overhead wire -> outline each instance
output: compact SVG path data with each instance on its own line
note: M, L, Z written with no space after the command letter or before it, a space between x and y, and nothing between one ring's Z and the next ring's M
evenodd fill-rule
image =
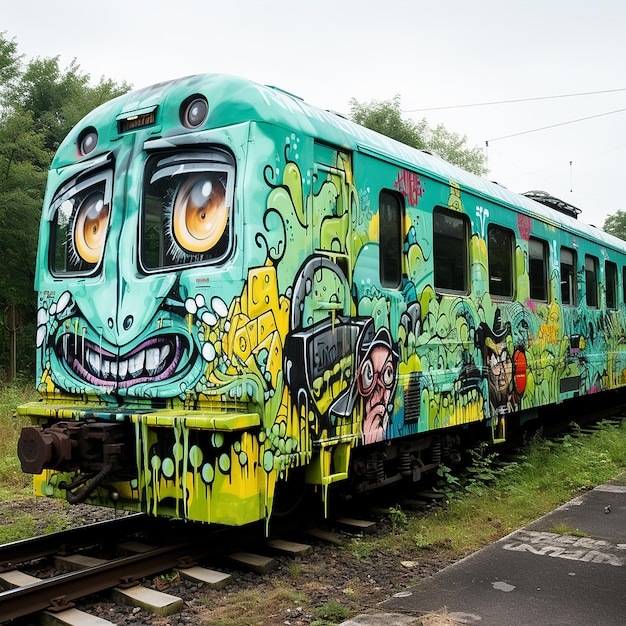
M626 87L607 90L604 90L566 94L561 94L546 96L541 96L526 98L476 103L470 103L455 105L450 105L412 109L403 111L405 113L454 109L459 108L467 108L483 106L488 106L517 103L546 100L584 96L612 93L626 91Z
M486 146L491 142L532 133L557 127L597 118L619 113L626 111L626 108L620 109L603 113L558 123L542 127L527 130L486 140Z
M428 111L447 110L461 108L467 108L508 104L547 100L565 98L596 95L626 91L626 87L606 90L570 93L571 94L559 94L547 96L538 96L534 97L476 103L471 103L456 105L450 105L407 110L403 111L405 113ZM558 123L489 139L485 141L487 147L490 141L494 141L510 138L557 127L576 123L587 120L606 116L626 111L625 108Z
M404 110L403 113L410 113L480 107L550 100L615 93L626 91L626 87L620 88L564 94L559 94L547 96L539 96L496 101L492 101L451 105ZM522 131L485 140L486 157L487 167L489 160L489 143L495 141L511 138L589 120L625 112L626 108L605 112L576 119ZM573 191L572 170L573 161L569 161L570 175L570 191Z

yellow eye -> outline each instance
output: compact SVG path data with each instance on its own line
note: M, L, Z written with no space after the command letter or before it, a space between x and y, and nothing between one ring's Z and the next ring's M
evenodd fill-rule
M98 191L88 196L82 203L77 212L74 224L74 245L77 253L86 263L95 264L100 260L108 226L109 208L104 202L103 195Z
M201 174L189 178L181 185L174 200L173 213L173 230L175 238L181 247L192 253L202 253L208 251L218 243L224 232L227 224L229 210L225 203L226 194L223 186L217 177Z

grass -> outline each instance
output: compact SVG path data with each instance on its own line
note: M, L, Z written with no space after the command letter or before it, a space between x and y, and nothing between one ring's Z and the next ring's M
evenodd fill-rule
M16 407L21 404L36 399L35 385L33 381L17 381L10 385L4 385L0 383L0 499L14 499L31 495L32 478L22 473L19 460L17 456L17 444L22 426L29 425L29 421L16 415Z
M585 532L578 529L574 529L570 527L566 524L557 524L548 529L548 532L555 534L564 535L568 535L577 537L581 538L585 538L589 537L589 534Z
M331 599L315 610L316 619L312 622L311 626L326 626L336 624L346 620L349 616L350 612L348 608L336 600Z
M11 511L10 520L0 526L0 544L19 540L45 532L50 533L65 529L68 524L61 514L56 515L52 512L46 520L42 520L25 507L19 507L19 501L32 496L32 477L22 472L17 453L17 444L22 427L29 424L28 420L16 415L16 406L37 399L34 381L18 380L9 385L0 383L0 499L16 503ZM60 504L59 511L65 506Z
M207 621L199 621L204 626L244 626L264 626L269 618L272 624L278 618L288 614L290 607L303 604L306 600L306 595L297 591L276 584L270 593L254 590L246 590L242 592L233 594L229 598L227 603L220 606L211 611L211 618Z
M363 557L376 550L383 550L410 558L425 550L445 547L457 553L473 551L525 525L580 494L602 483L626 470L626 421L619 426L604 421L597 432L589 436L567 436L557 444L537 436L528 443L518 461L504 466L494 465L489 475L492 479L486 484L460 481L455 491L449 492L446 505L427 517L407 520L403 534L395 533L381 539L362 539L353 548L353 555Z
M626 422L618 426L605 421L592 436L566 436L557 444L537 436L527 443L517 461L504 465L484 449L476 452L473 466L465 473L450 481L444 473L441 478L442 490L446 493L445 504L424 517L412 515L397 504L388 510L392 532L381 536L366 535L352 541L348 548L353 559L370 559L381 553L397 555L398 560L420 559L432 551L443 549L459 557L477 549L521 527L574 497L626 471ZM343 622L368 603L362 596L353 597L353 588L345 587L337 591L337 595L316 606L310 578L300 583L305 567L294 563L289 569L289 579L281 586L275 586L272 593L261 595L256 591L249 591L229 598L225 606L210 609L203 623L220 626L271 623L286 623L287 611L296 602L313 618L312 626L329 626ZM422 626L448 626L454 623L445 613L421 616ZM552 532L577 536L585 536L580 530L561 525L553 527ZM324 589L328 583L323 579L320 583Z

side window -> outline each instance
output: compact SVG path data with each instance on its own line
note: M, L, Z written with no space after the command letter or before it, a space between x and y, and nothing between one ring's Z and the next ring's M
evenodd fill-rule
M548 283L547 279L548 259L548 247L547 242L531 237L529 240L529 270L530 292L531 299L542 301L548 301Z
M513 278L514 274L513 267L514 233L510 230L494 225L490 225L488 229L488 258L489 280L489 289L492 296L499 296L505 298L513 298Z
M609 309L616 309L617 307L618 281L617 272L617 265L610 261L605 261L606 298L606 307Z
M459 292L468 293L468 222L465 216L445 209L435 208L433 215L433 246L434 268L434 283L436 289L448 290Z
M572 249L561 246L560 259L560 272L561 296L562 304L575 306L577 302L576 275L576 252Z
M396 288L400 286L402 274L402 227L404 219L404 205L403 198L394 192L387 190L382 190L379 197L379 250L380 280L383 287Z
M585 272L586 294L586 304L590 307L598 307L598 280L597 276L598 272L598 261L597 257L589 255L585 255Z

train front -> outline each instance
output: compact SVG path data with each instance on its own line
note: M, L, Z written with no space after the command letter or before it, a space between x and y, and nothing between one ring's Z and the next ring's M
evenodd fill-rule
M273 484L257 471L264 454L258 439L262 385L251 372L244 383L229 367L222 349L229 330L229 308L242 292L245 278L237 237L235 180L237 160L243 158L248 129L246 123L229 129L223 120L215 123L210 80L192 77L129 93L94 110L73 130L60 147L51 166L42 216L36 282L38 297L37 359L40 400L18 408L33 424L23 429L18 452L24 472L35 474L35 491L41 495L209 522L242 524L266 517Z

